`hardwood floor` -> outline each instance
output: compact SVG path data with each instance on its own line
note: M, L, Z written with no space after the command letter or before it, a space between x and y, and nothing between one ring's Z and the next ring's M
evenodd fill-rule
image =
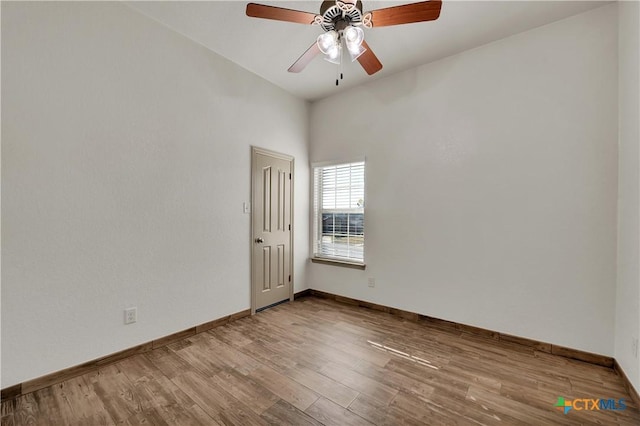
M2 425L137 425L249 425L280 424L305 425L419 425L604 424L640 425L640 413L614 370L537 351L533 348L424 323L415 323L384 313L312 297L306 297L142 354L136 355L98 370L2 403ZM627 408L623 410L578 410L583 404L565 414L555 406L559 396L566 399L624 399Z

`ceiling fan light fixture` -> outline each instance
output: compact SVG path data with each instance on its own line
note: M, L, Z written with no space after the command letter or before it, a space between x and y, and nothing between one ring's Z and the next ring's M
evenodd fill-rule
M352 62L354 61L367 50L362 45L364 39L364 32L362 28L350 25L346 27L343 31L343 38L345 42L346 47L349 52Z
M367 49L362 46L361 44L359 45L351 44L347 43L347 49L349 52L351 59L352 62L357 60L362 54L366 52Z
M340 64L341 62L341 47L338 43L328 50L325 54L325 60L335 64Z
M351 25L344 28L343 34L345 41L348 45L355 45L360 46L364 39L364 32L362 28Z
M363 14L362 0L324 0L321 4L319 14L273 6L253 3L247 4L246 15L251 17L319 26L327 33L320 36L287 71L297 73L301 71L320 53L324 53L329 61L341 63L342 48L347 48L353 60L357 59L360 64L369 75L374 74L382 69L382 64L364 39L362 27L367 28L390 26L435 20L439 18L443 0L425 0L373 10Z
M338 48L338 33L335 31L330 31L319 35L317 39L317 43L318 47L322 53L327 54L331 51Z

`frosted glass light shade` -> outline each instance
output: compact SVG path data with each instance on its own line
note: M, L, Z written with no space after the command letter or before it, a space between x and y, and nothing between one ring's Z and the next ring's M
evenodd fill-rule
M343 33L345 41L348 45L350 44L360 46L364 39L364 32L361 28L353 26L349 26L344 29Z
M341 46L337 44L328 50L328 51L325 55L325 60L335 64L340 64L340 60Z
M330 31L322 34L318 36L317 40L317 44L321 52L327 55L331 49L337 48L338 35L336 31Z
M352 62L354 61L365 52L368 50L361 45L358 45L347 43L347 49L349 52Z

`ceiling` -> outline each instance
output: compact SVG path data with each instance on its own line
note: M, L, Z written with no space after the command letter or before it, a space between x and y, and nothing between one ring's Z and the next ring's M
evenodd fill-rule
M321 27L253 18L245 16L246 1L229 1L183 1L165 2L157 1L125 2L131 7L271 82L298 97L312 101L329 96L345 88L361 84L439 59L607 4L603 1L444 1L439 19L434 21L379 28L365 29L365 39L383 64L383 70L369 77L357 62L343 64L344 79L337 88L335 82L337 67L318 56L299 74L286 72L289 67L315 40L322 31ZM259 3L318 13L321 0L309 1L252 1ZM416 1L364 1L364 11L408 3Z

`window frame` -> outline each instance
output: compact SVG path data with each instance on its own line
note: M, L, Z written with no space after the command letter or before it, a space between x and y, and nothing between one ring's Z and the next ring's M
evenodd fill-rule
M362 208L363 222L363 239L365 234L365 213L366 207L367 165L366 158L360 157L352 159L328 161L311 163L310 170L311 174L310 221L310 260L314 263L348 267L358 269L365 269L366 265L365 260L365 256L366 238L363 243L363 255L361 261L354 258L335 256L326 256L317 254L317 240L323 236L323 210L320 204L316 212L316 202L322 203L322 187L318 188L320 192L316 195L316 169L352 164L357 163L363 163L363 198L365 201ZM334 209L324 209L331 210L331 213L341 212L346 213L352 213L352 209Z

